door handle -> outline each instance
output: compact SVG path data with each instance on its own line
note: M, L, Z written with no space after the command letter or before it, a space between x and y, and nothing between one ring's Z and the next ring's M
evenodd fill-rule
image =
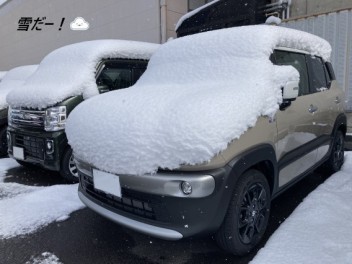
M310 113L313 113L317 111L318 109L318 107L313 105L314 104L311 104L308 110Z
M339 97L337 96L335 100L333 101L337 104L341 102L341 101Z

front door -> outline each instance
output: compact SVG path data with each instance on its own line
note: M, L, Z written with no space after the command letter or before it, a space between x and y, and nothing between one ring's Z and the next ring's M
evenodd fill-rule
M275 65L290 65L297 69L300 75L299 90L299 95L296 100L292 101L291 105L285 109L278 112L276 116L277 123L278 137L276 145L277 151L277 159L279 163L279 187L283 186L310 168L316 161L317 149L316 151L317 129L315 120L316 104L316 95L312 93L310 88L308 70L306 58L306 54L283 50L276 50L274 53Z

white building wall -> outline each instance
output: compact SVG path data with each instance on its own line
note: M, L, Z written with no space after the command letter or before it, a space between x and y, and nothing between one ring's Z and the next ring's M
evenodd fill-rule
M311 15L322 13L330 12L342 9L351 8L352 8L352 1L350 0L292 0L292 5L290 10L291 10L290 14L292 18L295 17ZM278 0L274 0L275 2Z
M176 36L175 27L178 21L184 14L188 12L188 1L186 0L168 0L166 1L167 7L167 21L166 25L167 31L167 38L171 37L176 38Z
M88 40L112 38L144 41L156 43L161 43L160 20L160 0L154 0L55 0L8 0L0 9L0 70L8 70L16 66L39 63L43 57L53 50L59 47L76 42ZM17 31L18 25L18 20L22 17L32 17L33 19L46 17L45 22L53 22L54 26L46 26L42 25L42 31ZM86 31L72 31L69 26L70 22L79 16L84 18L90 23L90 28ZM58 30L62 18L66 18L61 32Z

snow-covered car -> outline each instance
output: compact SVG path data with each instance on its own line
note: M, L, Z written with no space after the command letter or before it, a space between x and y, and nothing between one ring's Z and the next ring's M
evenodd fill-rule
M6 97L9 92L14 89L21 86L25 82L28 77L34 73L37 68L37 65L27 65L25 66L16 67L6 72L0 72L0 132L0 157L7 156L8 147L7 142L7 133L6 135L8 120L8 105L6 101Z
M329 43L319 37L300 31L273 26L262 25L232 28L212 31L179 38L162 45L150 60L147 70L138 83L128 89L96 97L82 104L72 112L67 122L66 130L69 142L73 149L80 178L79 197L89 208L118 223L144 233L164 239L175 240L196 235L213 234L221 247L234 254L242 255L253 249L263 236L269 219L271 200L323 163L332 171L338 171L344 162L343 144L346 131L346 117L343 111L344 92L337 86L332 66L329 61L331 50Z
M72 110L83 101L99 94L128 87L134 84L145 71L149 59L154 51L158 48L159 44L132 41L116 40L97 40L78 43L62 47L48 54L41 62L36 72L18 91L14 91L8 95L7 100L10 106L8 136L10 143L8 147L8 154L24 166L35 164L50 170L59 171L62 176L70 181L78 181L76 167L73 161L72 150L68 144L65 132L65 126L66 120Z

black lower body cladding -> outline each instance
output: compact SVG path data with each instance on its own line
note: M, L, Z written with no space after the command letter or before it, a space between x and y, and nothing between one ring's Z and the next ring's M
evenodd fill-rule
M89 207L100 214L118 223L147 234L165 239L173 240L198 235L205 235L213 233L220 227L227 211L228 205L232 195L233 185L234 179L231 179L231 168L227 166L224 168L205 172L215 179L215 187L212 193L205 197L194 198L188 197L175 197L157 194L133 190L133 187L129 188L121 188L121 198L105 193L94 188L92 176L87 175L79 170L80 179L79 194L82 201ZM183 173L182 175L190 176L193 173Z

